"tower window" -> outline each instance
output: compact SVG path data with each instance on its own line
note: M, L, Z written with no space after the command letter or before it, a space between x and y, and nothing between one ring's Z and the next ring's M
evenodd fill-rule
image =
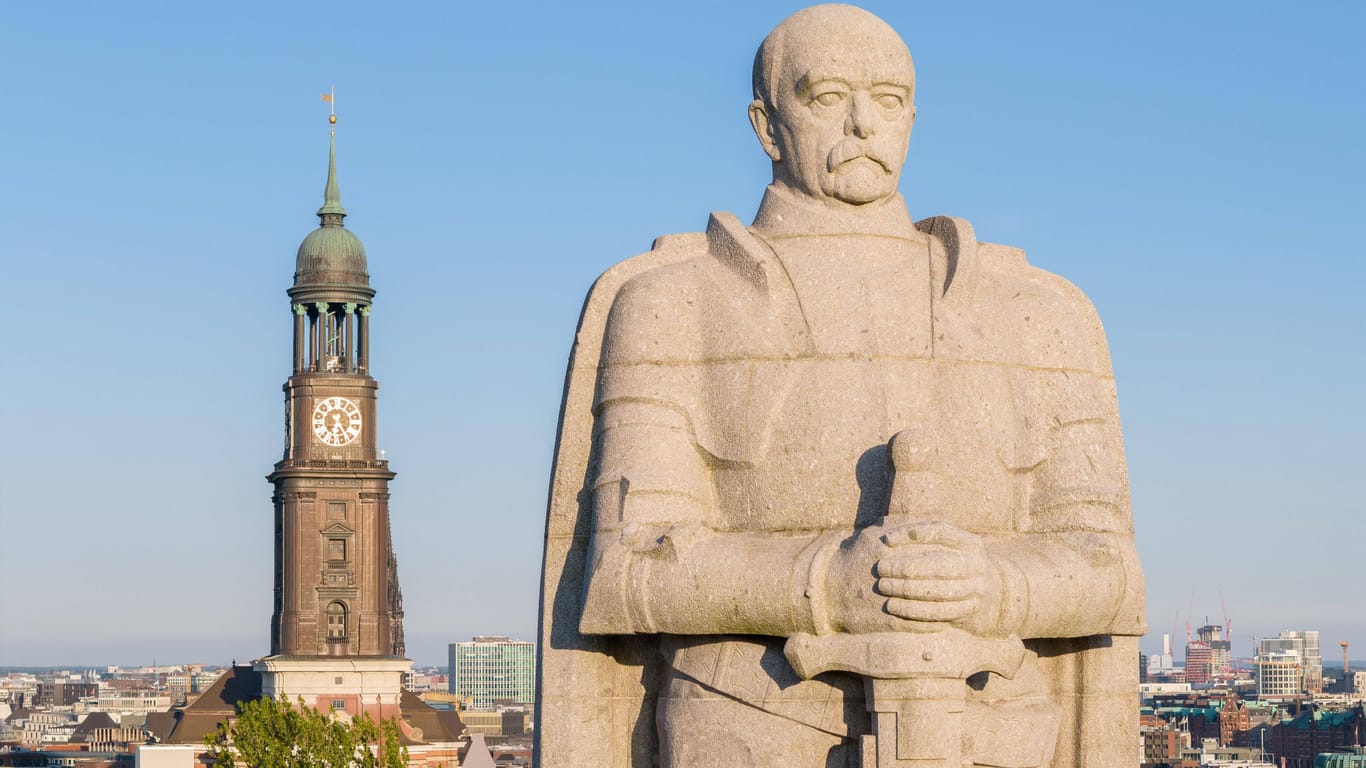
M331 501L327 503L327 518L330 520L344 520L346 517L346 502L341 502Z
M339 601L329 603L326 609L327 625L327 638L332 639L346 638L347 618L347 607Z
M346 539L333 538L328 540L328 560L346 560Z

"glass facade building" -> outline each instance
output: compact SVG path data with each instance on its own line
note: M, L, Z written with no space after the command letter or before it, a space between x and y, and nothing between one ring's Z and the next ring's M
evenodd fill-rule
M478 710L493 710L497 704L505 703L534 705L535 663L535 644L528 641L512 640L503 636L476 636L472 641L449 644L449 693L467 700L467 708Z
M1260 639L1257 646L1257 660L1259 676L1259 693L1264 687L1278 691L1286 687L1284 663L1289 655L1297 656L1300 665L1299 679L1295 681L1295 692L1318 693L1322 691L1322 662L1319 633L1315 630L1303 631L1282 631L1279 636ZM1269 679L1269 685L1262 683L1261 678L1264 673Z

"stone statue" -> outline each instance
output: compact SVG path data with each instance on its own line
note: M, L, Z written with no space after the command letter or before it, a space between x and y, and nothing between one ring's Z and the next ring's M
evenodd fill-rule
M913 61L900 37L880 19L852 6L822 5L793 14L767 37L756 55L749 119L774 171L752 226L715 212L703 233L660 237L650 252L619 264L600 277L586 302L570 364L552 481L544 571L537 739L542 768L761 766L808 768L856 766L1109 768L1133 764L1137 739L1137 637L1143 633L1143 583L1134 545L1114 381L1103 331L1090 302L1069 282L1029 265L1021 250L977 241L968 222L943 216L913 222L897 189L915 114Z

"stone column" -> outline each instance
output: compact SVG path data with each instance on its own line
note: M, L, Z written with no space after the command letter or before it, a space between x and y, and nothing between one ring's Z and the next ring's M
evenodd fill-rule
M309 314L307 322L307 352L305 362L305 370L312 370L316 359L317 319L315 314Z
M296 303L291 306L294 316L293 352L293 372L297 375L304 371L306 349L305 334L306 315L307 309L306 305Z
M356 355L357 347L354 336L355 323L354 316L358 305L354 303L347 303L344 305L345 317L344 352L345 368L346 373L356 373Z
M312 362L313 370L319 372L323 371L323 363L327 334L328 305L324 302L316 302L314 306L316 315L313 357Z
M358 347L358 364L360 371L368 373L368 345L369 341L368 318L372 310L372 305L364 305L359 308L360 317Z

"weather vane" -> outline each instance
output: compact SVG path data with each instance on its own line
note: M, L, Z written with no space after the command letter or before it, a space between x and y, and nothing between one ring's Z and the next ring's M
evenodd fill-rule
M335 126L336 121L335 110L335 86L332 86L330 91L321 95L321 100L330 104L329 124ZM331 128L330 131L335 136L335 128Z

